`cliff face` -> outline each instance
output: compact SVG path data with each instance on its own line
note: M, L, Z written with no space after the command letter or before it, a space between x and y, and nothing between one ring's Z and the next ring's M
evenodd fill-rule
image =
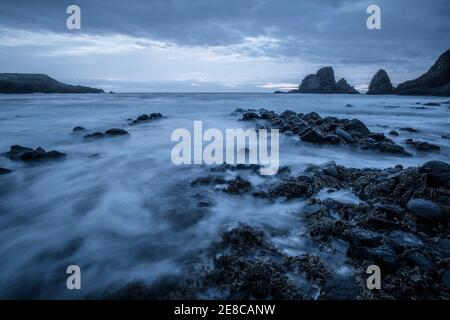
M404 95L435 95L450 96L450 48L447 51L443 53L428 71L418 78L413 80L407 81L402 83L397 86L397 94Z
M305 93L337 93L358 94L359 92L348 84L345 79L341 79L337 84L335 80L334 71L332 67L324 67L319 69L316 74L312 74L308 75L303 79L296 92Z
M394 88L392 84L390 79L385 70L381 69L374 75L369 85L369 88L367 94L370 95L386 94L390 94L394 93Z
M44 74L33 74L11 73L0 73L0 93L9 94L36 93L104 93L104 90L82 86L75 86L62 83Z

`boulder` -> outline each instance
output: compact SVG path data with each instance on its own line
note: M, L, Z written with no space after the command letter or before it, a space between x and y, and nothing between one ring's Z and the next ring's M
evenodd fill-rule
M385 70L381 69L373 76L373 77L369 85L369 89L367 93L369 95L387 94L391 94L394 93L394 88L390 80L390 79Z
M415 198L408 201L407 206L408 210L415 216L420 219L430 221L441 220L445 218L445 215L439 206L434 202L430 200L419 198Z
M437 187L444 186L450 189L450 165L444 162L440 161L430 161L421 166L421 170L427 174L427 184L432 187Z

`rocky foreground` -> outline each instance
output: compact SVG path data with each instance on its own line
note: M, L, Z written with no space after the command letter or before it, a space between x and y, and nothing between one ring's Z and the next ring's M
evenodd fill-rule
M182 275L165 277L152 285L139 281L133 282L116 292L106 293L108 297L124 299L177 299L181 298L274 299L450 299L450 164L438 161L432 161L415 168L362 169L348 168L331 163L321 166L312 165L301 176L291 176L287 169L276 183L271 182L262 189L239 176L231 180L224 179L226 171L250 170L257 174L257 166L221 166L211 170L208 176L198 179L191 184L193 188L209 186L217 192L226 192L236 196L248 195L265 198L269 201L287 201L297 198L306 199L307 205L298 209L298 216L306 224L309 236L322 250L320 255L306 253L298 256L290 256L280 251L270 240L270 235L257 228L247 225L241 225L222 234L220 240L209 247L206 261L198 259L189 264ZM354 270L349 277L334 273L330 264L323 261L327 254L332 256L337 240L347 244L346 261ZM358 204L341 203L330 198L321 200L316 197L318 192L328 187L331 193L341 189L352 189L361 200ZM370 291L366 287L366 267L375 264L381 267L383 277L381 290ZM206 211L211 204L203 201L202 208Z
M152 284L141 281L135 281L118 290L104 293L107 298L130 299L200 299L205 298L228 299L450 299L450 164L440 161L430 161L419 167L404 168L400 165L387 169L349 168L332 162L322 165L311 165L299 175L293 175L289 167L282 167L274 178L259 176L266 182L253 184L248 177L259 175L261 167L257 165L221 165L212 168L189 184L196 192L197 209L203 217L216 204L208 199L207 192L222 192L234 197L253 197L274 206L281 202L300 201L296 215L306 228L308 234L297 233L303 240L312 241L316 247L313 252L292 256L280 250L271 239L274 235L283 236L283 230L275 230L269 233L254 226L243 224L223 232L218 240L209 247L205 257L201 254L185 265L181 275L167 276ZM242 121L254 121L256 126L280 129L283 133L298 135L301 140L321 144L348 144L355 147L369 146L372 150L410 156L404 149L380 134L371 132L361 121L354 119L321 118L317 113L299 114L289 110L279 114L265 110L238 110L233 114L240 115ZM382 290L368 290L366 267L376 264L382 271ZM325 190L331 195L340 190L351 190L358 198L360 202L348 203L318 196ZM333 265L333 256L344 247L345 262L339 262L351 268L349 275L336 272L339 266Z

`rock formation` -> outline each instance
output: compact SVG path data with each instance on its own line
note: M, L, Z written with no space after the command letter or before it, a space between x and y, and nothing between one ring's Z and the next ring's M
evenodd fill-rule
M309 93L340 93L355 94L360 93L357 91L347 83L345 79L341 79L337 84L334 76L334 71L332 67L324 67L319 69L316 74L312 74L308 75L304 78L299 86L298 91L294 91L292 92Z
M450 96L450 48L447 51L443 53L428 71L418 78L413 80L407 81L402 83L397 86L397 94L404 95L427 95Z
M381 69L373 76L373 77L369 85L369 89L367 93L369 95L390 94L394 93L395 88L393 86L388 75L387 74L385 70Z
M46 75L42 74L6 73L0 73L0 93L9 94L36 93L104 93L104 90L82 86L75 86L62 83Z

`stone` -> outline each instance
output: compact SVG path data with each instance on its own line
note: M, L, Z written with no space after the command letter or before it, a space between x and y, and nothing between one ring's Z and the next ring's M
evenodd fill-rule
M396 230L388 234L387 237L392 247L396 250L404 251L405 250L409 248L417 248L423 246L423 242L416 236L414 234Z
M444 186L450 189L450 165L442 161L429 161L422 165L421 170L427 174L427 184L432 187L437 187Z
M415 216L420 219L426 220L430 221L441 220L445 218L444 214L440 207L434 202L426 199L419 198L415 198L408 201L407 206L408 210Z
M73 132L78 132L87 130L85 128L80 126L77 126L73 128L72 131Z
M107 129L109 130L105 131L105 135L113 135L111 136L125 135L130 134L125 130L117 128L113 128L111 129Z
M347 237L350 243L355 246L375 246L379 244L382 240L384 236L380 233L361 228L357 227L355 228L349 229L347 233Z

